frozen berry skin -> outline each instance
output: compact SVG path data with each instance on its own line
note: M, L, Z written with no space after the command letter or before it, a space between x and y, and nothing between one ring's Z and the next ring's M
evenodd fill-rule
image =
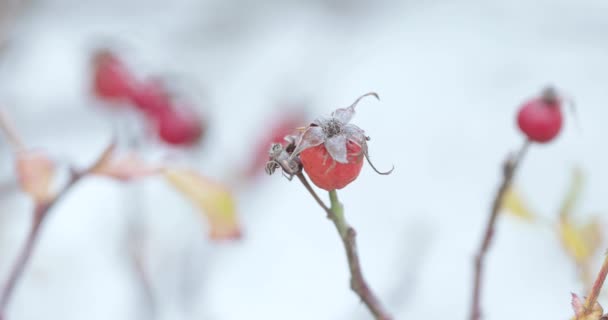
M170 108L159 110L154 114L154 119L158 136L163 142L172 145L181 146L192 145L198 142L202 137L204 130L204 126L201 118L191 107L171 107Z
M561 130L563 122L563 117L561 107L561 102L553 89L546 89L541 96L533 99L523 104L520 109L517 115L517 123L519 128L527 137L531 141L539 143L548 143L558 136Z
M323 144L306 149L300 153L300 157L304 170L315 185L320 188L329 191L343 188L352 182L358 177L363 165L363 154L361 146L349 140L347 143L347 163L340 163L333 159Z
M172 107L171 95L170 94L165 87L163 82L158 79L148 79L148 80L139 85L132 93L130 97L135 107L147 114L154 117L159 117L164 113L168 112Z
M118 57L109 51L104 50L95 54L93 62L93 89L96 96L102 99L111 100L125 100L129 98L134 90L135 82L128 69Z

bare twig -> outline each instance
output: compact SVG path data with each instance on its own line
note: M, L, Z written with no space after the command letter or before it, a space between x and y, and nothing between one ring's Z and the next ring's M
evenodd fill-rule
M584 304L584 312L591 312L596 303L605 280L608 273L608 255L605 255L603 263L595 281L592 287L591 291L587 297Z
M483 277L483 272L484 260L492 240L495 230L496 221L501 207L504 196L510 186L514 176L526 152L530 145L530 141L526 140L518 152L514 156L510 155L506 160L503 167L503 179L495 197L492 206L489 218L486 226L481 245L475 257L475 269L472 302L470 320L478 320L481 316L481 309L480 305L481 295L481 288Z
M157 305L156 304L156 298L145 262L144 249L144 241L145 239L144 230L139 213L139 209L136 202L134 202L135 207L132 207L132 213L128 223L128 230L127 239L129 250L129 256L136 281L142 293L142 305L143 303L145 313L142 315L142 319L151 320L156 318ZM129 196L136 196L133 193Z
M0 319L9 303L15 288L30 259L39 236L42 224L51 209L86 173L86 171L77 171L73 170L70 179L63 188L58 192L57 196L48 202L35 205L34 214L29 233L25 243L17 259L14 263L8 278L2 288L0 295Z
M346 253L351 276L351 288L360 298L369 310L377 320L389 320L393 318L389 315L367 283L362 273L357 250L356 241L356 232L347 222L344 216L343 206L339 201L335 190L329 192L331 207L327 207L312 188L303 174L300 171L297 175L302 183L315 199L320 206L325 210L329 218L334 224L342 240Z
M42 224L55 204L63 198L82 178L86 176L94 169L98 167L106 153L114 147L113 142L103 154L92 166L84 170L71 169L70 173L70 177L68 181L56 195L55 197L45 202L35 204L34 213L29 233L24 245L12 267L7 280L1 288L0 295L0 320L3 318L7 306L11 298L15 288L23 273L32 255L41 230Z
M24 144L20 137L17 133L12 123L8 119L6 115L4 110L0 107L0 129L8 141L14 152L20 151L24 149Z

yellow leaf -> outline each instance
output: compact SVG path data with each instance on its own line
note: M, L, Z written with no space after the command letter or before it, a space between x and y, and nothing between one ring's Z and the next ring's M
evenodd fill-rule
M16 167L20 185L23 191L31 195L35 202L40 203L48 201L55 196L51 187L54 175L55 165L53 161L44 153L35 151L22 151L17 154Z
M230 191L224 185L214 182L192 170L168 169L164 171L164 176L171 185L191 201L200 209L207 219L210 230L210 237L213 239L233 239L240 238L240 228L236 211L236 207L234 199Z
M601 241L601 231L599 222L595 219L585 224L579 225L568 219L563 219L560 221L559 232L563 247L566 251L577 263L582 264L589 260L600 247Z
M529 209L518 192L511 186L506 192L503 198L502 203L502 209L508 213L516 217L523 219L527 221L533 221L536 219L536 215Z
M584 180L584 175L582 171L579 167L575 167L572 171L572 175L570 183L569 188L565 196L560 209L560 216L565 217L571 215L572 212L577 203L583 188Z

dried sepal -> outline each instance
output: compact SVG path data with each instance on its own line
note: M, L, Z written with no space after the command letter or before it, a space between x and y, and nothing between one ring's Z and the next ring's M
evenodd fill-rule
M371 161L369 155L367 144L365 141L362 149L363 151L363 153L368 163L377 174L383 175L387 175L391 174L394 170L394 165L392 166L390 170L383 172L378 170Z
M294 157L304 150L308 148L317 146L325 142L326 138L323 128L319 126L314 125L307 128L305 130L299 137L294 151L292 154Z
M594 306L589 310L585 308L585 303L577 294L571 293L572 297L571 304L575 315L570 320L601 320L605 318L603 314L603 309L601 305L597 302L595 302Z
M377 169L370 160L366 142L370 139L365 134L364 130L353 124L349 123L354 116L356 107L361 100L366 97L372 96L379 100L378 94L374 92L369 92L357 98L349 107L336 109L328 119L321 118L317 119L302 132L297 141L295 150L292 154L292 158L295 157L305 150L323 144L332 158L339 163L348 163L348 159L347 144L352 141L361 147L361 151L372 168L376 172L383 175L390 174L394 168L386 172L382 172Z
M266 165L266 174L272 175L277 169L281 169L284 176L289 180L302 171L302 167L299 159L292 157L295 147L295 137L291 136L288 136L284 139L289 143L285 148L282 144L278 143L272 145L269 152L269 159Z

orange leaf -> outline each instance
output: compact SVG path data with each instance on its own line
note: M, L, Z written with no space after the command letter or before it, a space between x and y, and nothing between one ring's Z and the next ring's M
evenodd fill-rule
M41 203L49 201L54 197L54 193L51 187L55 171L55 164L47 155L41 152L33 151L22 151L17 154L16 167L20 185L22 190L27 193L30 194L36 203Z
M235 201L230 191L224 185L214 182L207 178L192 170L172 169L168 169L164 171L164 176L171 185L198 207L205 216L209 224L211 239L233 239L240 238L241 234L236 209Z

